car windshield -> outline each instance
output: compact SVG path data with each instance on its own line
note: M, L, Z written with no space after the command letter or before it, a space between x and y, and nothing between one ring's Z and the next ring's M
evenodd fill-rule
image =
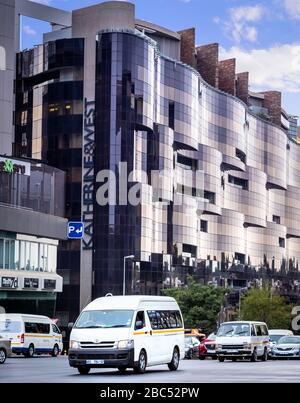
M300 344L300 336L298 337L282 337L278 342L278 344Z
M231 323L229 324L224 324L220 326L217 336L220 337L225 337L244 336L250 336L250 326L249 324L239 323Z
M188 345L192 344L192 338L190 337L185 337L185 344Z
M21 331L21 323L16 321L12 321L12 320L7 319L5 320L1 320L0 323L0 333L20 333Z
M274 343L276 343L284 336L280 335L270 335L270 341Z
M134 311L130 310L102 310L100 311L86 311L82 313L75 324L74 328L80 329L103 328L129 328L131 325Z

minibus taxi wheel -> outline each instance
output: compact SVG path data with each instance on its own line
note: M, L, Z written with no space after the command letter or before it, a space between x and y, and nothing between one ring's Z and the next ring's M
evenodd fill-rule
M57 344L55 344L51 354L52 357L57 357L59 354L59 348Z
M34 345L32 344L30 344L28 350L25 354L25 357L28 358L32 358L34 356L35 348L34 350Z
M178 347L175 347L173 351L172 361L168 364L168 367L170 371L175 371L177 370L179 366L180 356Z
M137 364L134 368L134 372L137 374L142 374L145 372L147 364L147 356L145 350L141 350Z
M80 366L76 369L78 369L78 372L82 375L88 375L90 371L90 368L85 366Z
M263 356L261 358L263 362L269 361L268 360L268 352L267 348L265 348Z
M223 357L219 356L218 358L219 362L223 363L225 361L225 357Z
M6 350L4 349L0 349L0 365L5 363L7 356Z
M255 348L251 356L251 362L257 362L258 359L257 352L256 348Z

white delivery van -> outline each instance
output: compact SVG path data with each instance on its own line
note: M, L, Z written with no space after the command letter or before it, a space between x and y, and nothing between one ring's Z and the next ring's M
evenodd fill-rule
M35 315L17 314L0 314L0 334L2 337L11 341L12 352L16 354L22 354L27 357L33 357L34 354L50 354L55 357L62 351L62 336L59 329L48 317Z
M136 373L143 373L148 366L167 364L171 371L178 370L179 360L185 357L184 326L182 316L178 305L174 298L154 296L107 296L96 300L89 304L82 312L74 325L70 336L69 363L71 367L77 368L80 374L88 374L91 368L118 368L122 373L128 368L133 368Z
M270 339L267 325L262 322L238 321L234 322L228 322L221 324L217 334L216 343L216 352L220 362L224 362L226 358L234 361L241 359L247 358L256 363L259 357L262 361L267 361L270 348Z

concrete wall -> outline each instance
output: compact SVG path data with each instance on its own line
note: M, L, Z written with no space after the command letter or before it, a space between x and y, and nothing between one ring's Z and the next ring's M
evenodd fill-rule
M3 231L14 232L29 235L34 235L40 237L44 237L53 239L64 240L67 238L67 220L63 218L24 209L20 209L8 206L1 206L0 211L0 229Z

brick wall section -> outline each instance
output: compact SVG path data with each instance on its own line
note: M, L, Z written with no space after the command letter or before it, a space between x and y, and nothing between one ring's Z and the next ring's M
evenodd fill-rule
M219 62L219 89L225 92L235 96L236 94L236 59L228 59Z
M275 91L266 91L268 92L263 92L265 98L263 104L264 107L268 109L271 120L275 125L281 126L281 116L282 100L282 96L281 92Z
M218 89L218 69L219 47L218 43L211 44L200 46L196 48L197 54L197 69L205 81L214 87Z
M247 72L241 72L243 73L238 73L236 76L236 96L242 100L242 101L248 105L249 105L249 73Z
M196 66L195 45L195 28L191 28L189 29L183 30L178 32L181 36L181 61L195 68Z

